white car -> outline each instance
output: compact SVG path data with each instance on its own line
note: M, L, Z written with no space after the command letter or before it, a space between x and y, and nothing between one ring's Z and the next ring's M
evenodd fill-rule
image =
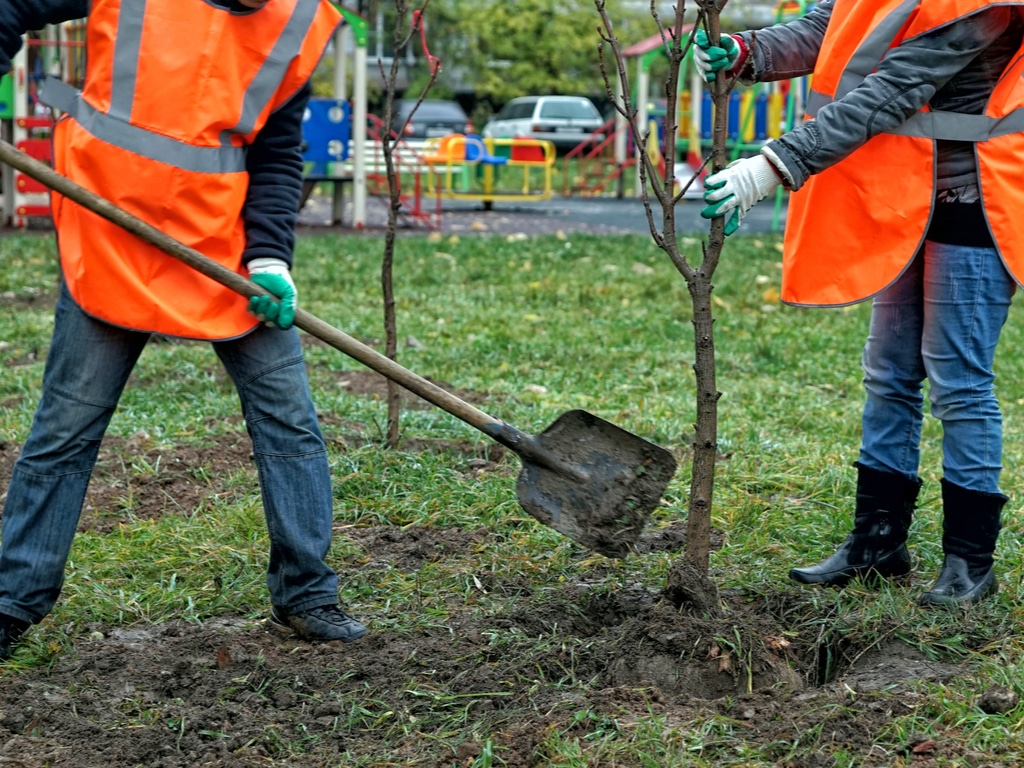
M489 138L518 138L541 139L550 141L560 150L568 150L588 140L601 141L604 137L599 130L606 122L589 98L577 96L528 96L514 99L506 103L494 118L484 126L482 136Z

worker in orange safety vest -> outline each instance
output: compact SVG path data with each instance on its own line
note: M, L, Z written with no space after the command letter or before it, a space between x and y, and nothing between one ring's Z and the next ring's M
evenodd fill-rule
M310 79L342 18L327 0L12 0L0 4L0 70L6 71L25 31L85 16L88 69L81 92L57 80L47 81L40 98L64 114L54 128L54 165L62 174L266 289L270 295L245 299L73 202L54 194L52 204L60 251L62 279L40 403L7 490L0 537L0 660L8 658L28 626L45 618L60 595L64 570L100 442L138 357L152 333L210 341L235 384L253 449L270 540L267 580L271 603L269 628L310 641L358 641L368 630L339 605L338 576L326 561L332 538L333 495L325 444L318 423L294 320L297 292L290 273L303 173L302 119L312 91Z
M800 582L840 586L864 576L901 577L912 571L907 536L921 483L919 469L924 379L928 380L931 409L943 427L943 564L933 586L917 598L923 605L977 602L997 590L993 555L1007 498L1000 490L1002 422L993 386L994 353L1016 284L1024 275L1024 191L1018 166L1024 153L1024 26L1021 3L974 0L885 0L869 3L846 0L824 0L799 20L711 41L703 31L697 33L695 61L708 80L722 73L749 83L813 74L806 121L759 151L708 177L705 183L705 218L726 217L726 234L735 232L747 210L782 186L792 190L784 246L782 299L802 306L839 306L873 298L871 326L863 357L865 395L853 529L836 552L819 565L791 569L790 577Z

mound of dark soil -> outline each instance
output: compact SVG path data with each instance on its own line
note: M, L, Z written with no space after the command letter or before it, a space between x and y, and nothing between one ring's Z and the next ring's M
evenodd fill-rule
M282 639L255 620L229 615L199 626L178 621L156 625L68 627L69 644L47 669L0 669L0 767L147 768L382 765L459 767L483 765L484 736L508 768L555 765L560 756L547 753L543 735L556 732L582 740L617 729L624 733L657 716L667 728L723 715L732 725L729 739L709 736L700 749L704 760L730 755L744 740L778 756L778 765L793 768L830 767L838 750L861 757L860 765L892 765L893 754L928 764L934 743L875 744L894 717L914 711L917 695L903 682L947 678L960 670L927 659L897 641L863 648L828 634L806 638L794 630L792 618L806 612L798 591L756 596L725 592L702 604L691 599L700 589L675 570L665 585L621 584L611 578L542 589L515 577L486 572L475 587L492 598L486 611L473 600L454 595L442 623L425 618L411 627L375 626L364 640L349 646L312 646ZM195 508L211 496L234 492L219 479L251 469L248 438L240 433L222 437L208 447L158 450L144 437L105 441L81 526L102 533L123 518L118 499L129 494L133 518ZM368 526L346 531L371 554L363 569L397 569L413 575L427 563L487 547L490 530ZM679 552L686 540L683 523L643 534L639 552ZM468 447L467 472L506 467L497 456L479 457ZM0 483L6 483L18 447L0 444Z

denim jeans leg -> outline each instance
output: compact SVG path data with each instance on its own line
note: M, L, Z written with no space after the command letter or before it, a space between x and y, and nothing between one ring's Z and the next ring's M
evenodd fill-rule
M923 382L926 374L921 352L921 340L924 321L923 277L924 271L924 255L919 253L898 280L873 300L869 332L862 359L866 397L862 418L862 442L858 462L871 469L897 473L913 481L918 475L923 409Z
M999 479L1002 466L1002 418L994 387L993 362L1002 328L1007 318L1015 286L995 249L928 243L926 248L924 280L925 322L922 344L923 359L927 373L932 414L942 422L943 471L945 479L965 489L988 493L999 493Z
M14 467L4 507L0 539L0 612L26 621L37 622L50 612L63 587L64 571L100 443L127 380L149 336L108 325L83 313L62 286L56 309L54 331L45 366L41 399L27 440Z
M253 445L270 542L267 583L272 603L291 612L337 602L338 578L325 561L331 544L333 516L333 496L326 448L319 428L297 332L262 326L242 338L213 345L235 384Z

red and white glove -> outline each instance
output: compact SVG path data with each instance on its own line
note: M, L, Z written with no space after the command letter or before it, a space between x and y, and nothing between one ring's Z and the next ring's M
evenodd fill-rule
M728 74L733 74L746 61L747 49L741 38L726 34L721 34L717 44L712 43L703 29L699 29L694 36L693 61L698 71L706 82L713 82L718 72L723 70Z

